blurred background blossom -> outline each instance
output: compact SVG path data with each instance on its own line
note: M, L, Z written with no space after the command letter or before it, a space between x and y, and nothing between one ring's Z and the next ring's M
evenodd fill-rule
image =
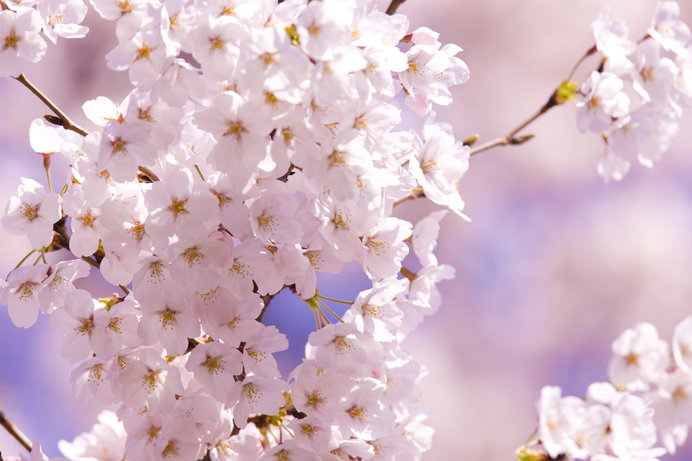
M583 396L589 383L606 378L611 342L624 330L641 321L653 322L668 341L676 324L692 312L692 138L692 114L685 115L672 148L652 170L635 165L622 182L605 185L595 169L603 147L599 136L578 134L573 103L549 112L524 132L537 135L527 144L494 149L475 156L461 186L471 224L449 215L444 219L437 253L441 262L456 267L457 279L441 284L443 306L407 339L407 348L428 370L418 408L429 411L429 422L436 430L433 450L425 456L429 460L512 459L515 450L533 433L537 421L535 402L543 385L562 385L564 394ZM451 123L459 140L478 132L481 142L505 134L537 110L593 42L589 24L607 4L611 6L612 16L627 21L632 39L645 34L656 0L580 0L578 8L569 0L438 0L434 2L409 0L399 9L411 19L411 31L422 24L440 32L442 43L455 42L466 50L460 55L471 69L471 81L454 89L455 103L437 110L437 119ZM0 314L0 408L32 438L42 440L45 453L57 457L57 440L70 440L93 425L97 411L92 403L74 401L69 383L70 366L58 354L60 339L44 315L30 330L15 329L3 307ZM117 44L111 26L90 13L86 23L92 29L85 40L60 41L27 76L77 122L89 126L80 108L84 101L101 95L120 101L128 92L127 76L107 70L104 55ZM30 121L48 112L42 104L14 80L0 78L0 195L3 205L16 190L21 175L44 181L40 158L29 148L28 129ZM314 326L310 312L288 292L273 300L266 318L288 334L292 348L279 357L284 375L299 362L308 333ZM326 296L350 300L367 283L357 267L337 277L324 277L317 285ZM0 232L0 268L5 275L30 249L25 239ZM397 212L403 219L418 220L437 207L418 199L401 205ZM22 448L0 431L0 450L5 454L18 454ZM81 285L107 297L114 289L96 278ZM594 57L581 66L574 79L581 82L598 63ZM55 185L66 176L66 165L55 164L52 171ZM680 1L683 20L692 25L692 4ZM421 119L404 108L405 127L420 125ZM687 448L674 459L689 459L692 451Z

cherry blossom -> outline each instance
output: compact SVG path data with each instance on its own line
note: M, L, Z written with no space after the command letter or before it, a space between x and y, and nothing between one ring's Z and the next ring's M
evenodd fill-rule
M39 249L50 244L53 239L53 224L61 218L60 197L56 194L47 192L38 182L28 178L22 178L18 191L18 195L11 198L7 205L2 221L3 227L13 234L24 234L29 238L32 248Z
M42 27L42 21L36 10L32 8L20 8L15 11L9 10L0 10L0 58L0 77L15 76L21 73L26 64L38 62L45 55L47 44L39 34Z
M424 413L412 410L425 368L401 347L408 334L443 304L437 284L454 276L454 267L440 263L435 252L442 219L449 210L466 220L462 193L471 155L486 149L456 139L451 125L435 120L434 106L452 103L452 89L471 77L458 45L442 42L440 34L424 26L411 31L407 16L383 13L369 0L170 0L91 0L90 4L103 19L115 22L115 46L104 58L111 71L126 72L131 85L117 104L100 95L82 105L90 126L81 129L47 101L55 115L32 122L29 141L50 172L51 155L67 164L68 177L53 194L31 179L21 178L17 196L11 198L1 223L10 232L27 236L38 257L32 266L24 260L0 284L0 294L16 327L31 327L43 311L63 338L60 352L71 363L74 394L104 409L92 430L59 447L71 459L343 460L364 459L419 460L431 446L432 434ZM679 325L670 346L651 324L641 323L614 340L607 382L590 385L585 399L565 395L556 386L543 387L538 405L538 436L525 447L544 456L535 459L653 460L683 444L688 431L692 329L689 318ZM666 151L692 98L690 30L681 20L677 2L660 0L644 39L632 40L626 23L604 11L591 25L595 52L604 58L581 85L566 80L542 110L576 99L577 129L597 133L604 143L598 170L605 179L622 179L634 161L650 168ZM32 88L22 73L45 55L49 42L84 36L87 5L80 0L0 1L0 77L11 76ZM316 318L305 346L304 360L286 377L281 375L277 354L290 346L282 325L267 325L264 315L276 307L278 294L298 297ZM359 266L368 285L344 300L328 297L319 275ZM396 205L423 195L441 209L409 221ZM100 273L117 294L87 291L79 281L90 273ZM525 143L518 129L495 145ZM404 119L405 105L424 118ZM31 460L42 456L36 441Z

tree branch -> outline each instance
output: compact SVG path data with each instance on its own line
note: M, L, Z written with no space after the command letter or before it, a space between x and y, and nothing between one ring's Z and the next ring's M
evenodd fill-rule
M517 134L524 129L549 110L557 105L562 103L558 102L559 94L559 87L551 95L547 102L532 116L504 136L495 139L470 149L470 155L474 155L497 146L510 145L517 145L522 144L533 138L533 135L528 135L517 137Z
M32 448L32 444L28 437L13 423L5 417L3 412L4 411L0 410L0 425L20 444L28 451L31 452Z
M280 293L283 289L288 288L295 292L295 284L291 285L284 285L280 290L273 294L266 294L261 296L262 302L263 300L264 305L259 315L255 320L259 322L262 322L265 313L272 299ZM253 282L256 287L256 282L253 281Z
M14 78L26 87L44 103L56 116L47 115L43 117L51 123L61 126L65 129L73 131L83 136L87 136L88 132L83 128L74 122L61 110L42 92L22 74ZM158 176L146 167L140 165L138 177L143 182L152 182L159 181Z
M395 14L399 6L405 2L407 0L392 0L386 11L386 14L391 15Z
M479 153L497 146L508 145L518 145L528 141L533 138L533 135L528 135L517 137L516 135L525 128L553 107L563 104L570 100L575 100L579 91L576 84L571 80L577 69L586 59L597 51L597 47L594 44L575 64L569 74L553 92L547 102L532 116L506 135L478 146L470 149L470 156ZM472 139L470 144L473 144L477 138Z
M20 75L14 78L26 87L44 103L60 120L62 127L75 132L85 137L88 133L86 130L75 123L64 113L44 94L21 73Z
M70 237L67 233L65 226L67 216L62 216L64 217L53 225L54 236L54 240L49 247L49 251L57 250L62 248L69 250ZM87 256L83 256L80 258L100 271L100 262L103 258L103 250L98 250L94 255L93 259ZM130 294L130 290L124 285L117 285L126 295Z
M138 179L141 179L141 182L146 182L150 183L153 182L160 181L160 178L153 172L148 168L141 165L137 168L139 169Z

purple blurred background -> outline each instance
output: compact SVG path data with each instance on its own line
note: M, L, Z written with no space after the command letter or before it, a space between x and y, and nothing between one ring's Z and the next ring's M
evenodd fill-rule
M418 408L430 410L429 422L436 430L434 447L425 460L510 459L536 427L535 402L543 385L562 385L564 394L583 395L588 384L605 378L611 342L619 333L641 321L652 321L667 340L677 323L692 312L692 158L690 154L692 115L685 116L673 147L653 170L635 166L623 182L605 185L595 172L602 145L597 135L580 135L576 128L574 104L551 110L525 132L537 135L525 145L493 149L472 158L470 170L460 185L471 224L449 215L443 222L438 254L441 261L457 268L457 279L442 284L443 307L410 337L405 346L428 370ZM438 120L450 121L459 140L477 132L483 141L505 134L539 108L576 61L593 44L589 24L606 4L612 5L612 15L627 20L633 39L645 34L656 0L580 0L578 9L572 0L408 1L399 9L411 18L412 29L424 24L440 32L442 43L455 42L465 49L461 56L471 68L471 81L454 90L455 104L438 110ZM44 316L28 331L14 328L2 307L0 319L0 408L32 438L43 440L46 453L57 457L57 439L71 439L91 426L95 417L94 409L73 399L68 381L69 366L57 353L60 340ZM119 101L128 91L126 75L108 72L103 55L116 45L111 24L103 23L90 13L91 34L83 41L62 41L50 48L46 60L26 74L78 122L86 122L81 112L82 101L104 95ZM0 206L15 192L21 175L41 179L41 159L28 147L29 122L48 111L18 82L0 78ZM313 327L311 313L289 293L273 301L267 318L290 336L293 348L282 356L284 373L299 361L307 335ZM27 252L29 243L2 231L0 270L4 276ZM324 277L318 286L326 296L350 300L365 282L357 267L347 273L355 282L353 292L344 291L343 277ZM420 200L403 204L397 212L403 219L420 219L435 207ZM2 431L0 449L5 454L18 454L22 449ZM580 81L598 64L591 59L581 67L575 80ZM692 4L680 1L684 19L692 24ZM110 296L112 288L93 285L95 292ZM52 171L55 184L63 178L65 169ZM404 112L413 125L419 122L410 111ZM676 458L689 460L690 450Z

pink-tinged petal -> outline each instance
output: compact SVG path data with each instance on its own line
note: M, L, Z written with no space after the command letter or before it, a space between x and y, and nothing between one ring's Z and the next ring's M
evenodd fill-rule
M8 307L10 318L15 326L23 328L28 328L35 324L38 317L39 305L38 298L34 296L24 299L14 297L10 299Z

